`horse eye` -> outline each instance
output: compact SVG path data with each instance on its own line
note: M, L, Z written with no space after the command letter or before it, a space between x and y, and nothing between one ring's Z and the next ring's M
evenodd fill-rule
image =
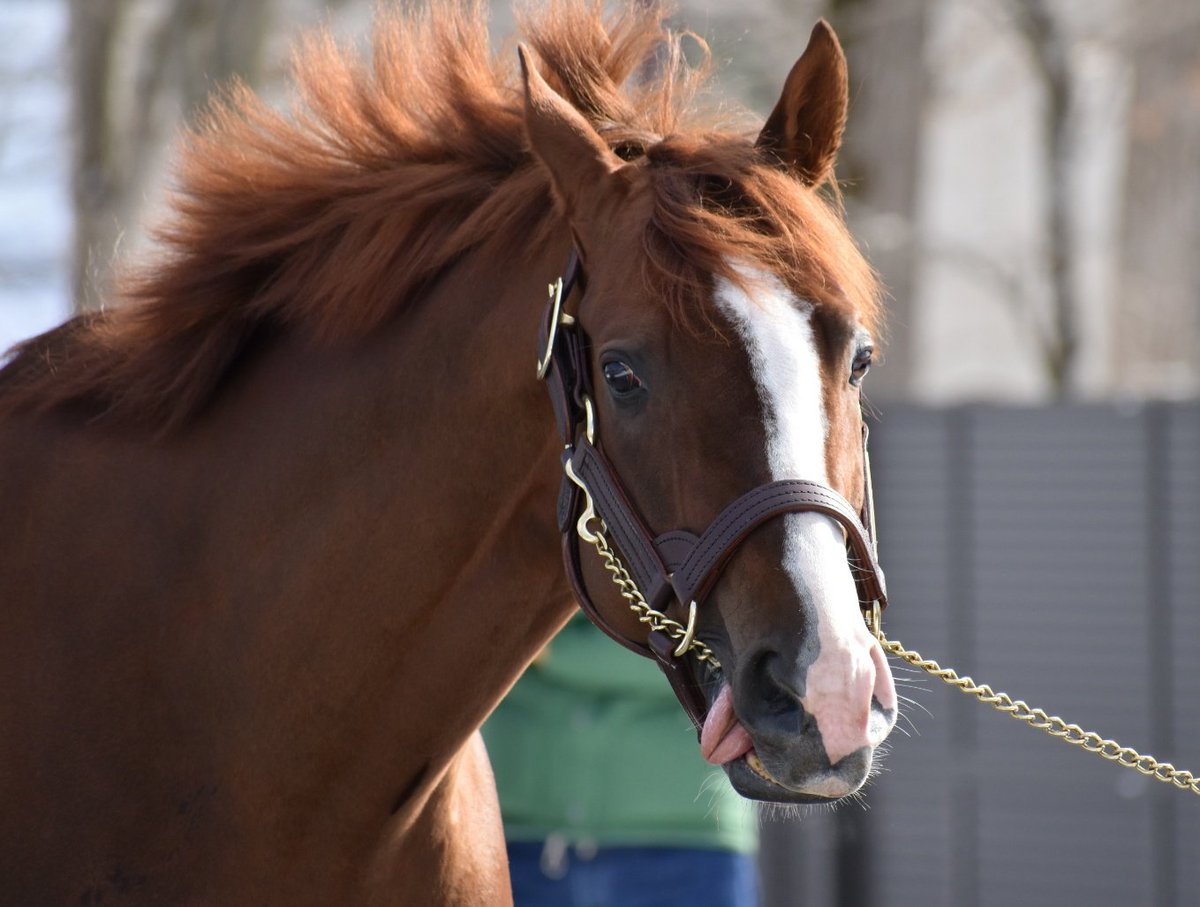
M850 383L855 386L859 386L869 370L872 362L873 351L872 347L867 346L859 349L855 355L851 368Z
M603 364L603 374L606 382L613 393L617 396L625 396L631 394L642 386L642 382L626 362L618 360L613 360Z

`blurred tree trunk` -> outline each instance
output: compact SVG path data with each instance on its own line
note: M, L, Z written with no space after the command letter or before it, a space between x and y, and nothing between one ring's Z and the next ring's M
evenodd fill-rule
M1128 159L1124 183L1124 215L1122 219L1120 285L1115 316L1114 372L1118 385L1138 393L1176 397L1200 392L1200 117L1200 7L1179 0L1154 0L1143 5L1129 48L1134 82L1129 121Z
M918 257L916 220L924 130L924 114L929 92L924 53L929 12L926 0L832 0L828 12L846 48L851 78L851 111L837 173L845 185L848 212L854 231L867 244L870 259L879 272L889 292L889 338L884 348L885 369L871 382L871 395L882 399L910 397L914 374L915 280Z
M111 88L115 37L127 8L126 0L70 0L69 42L72 136L72 196L75 218L75 231L72 255L72 285L75 310L98 304L93 281L109 267L107 258L116 245L119 220L111 216L122 193L123 174L120 167L121 154L113 147L112 122L114 118Z
M1043 339L1043 360L1053 393L1060 398L1075 397L1078 392L1079 313L1076 286L1075 226L1072 219L1072 181L1077 129L1071 118L1075 92L1074 75L1069 58L1070 38L1064 31L1063 23L1051 13L1048 0L1012 0L1012 11L1018 34L1023 38L1032 58L1034 73L1042 89L1046 187L1046 258L1051 291L1051 324Z
M163 145L216 85L236 74L251 82L257 80L270 3L232 0L69 0L69 42L72 138L72 193L75 216L72 284L75 310L99 307L110 295L113 260L124 235L140 221L148 179L156 178Z

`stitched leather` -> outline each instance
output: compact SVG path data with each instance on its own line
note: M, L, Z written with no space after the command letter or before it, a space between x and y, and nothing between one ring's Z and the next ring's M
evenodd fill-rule
M654 544L661 560L669 573L675 573L688 557L701 539L693 533L683 530L676 530L661 535L656 538Z
M708 711L708 699L689 661L677 658L673 654L677 644L661 631L651 631L648 635L648 646L651 654L671 685L680 703L691 720L698 736L702 728Z
M860 575L867 601L879 600L882 608L886 601L881 571L874 562L873 547L851 505L835 491L821 484L799 480L784 480L761 486L740 497L722 511L701 537L682 565L674 572L673 585L680 601L702 600L737 547L753 530L767 521L783 514L797 512L818 512L835 518L845 529L848 542L858 560L868 568Z
M670 592L666 569L659 558L651 536L623 489L612 466L598 449L583 438L577 445L573 461L575 472L584 482L591 493L596 511L608 527L624 563L642 594L653 607L657 607L664 595Z
M595 605L587 591L583 581L581 565L579 561L581 551L578 538L573 531L562 536L563 555L567 574L575 596L585 614L598 628L615 641L636 654L649 658L656 657L648 645L624 636L611 625Z

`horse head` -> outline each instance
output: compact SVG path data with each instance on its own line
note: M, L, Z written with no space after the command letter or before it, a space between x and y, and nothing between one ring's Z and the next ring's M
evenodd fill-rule
M735 788L750 798L782 802L824 801L848 795L865 783L878 747L895 723L897 701L889 667L860 610L859 561L847 557L847 539L863 540L854 515L864 511L867 481L860 395L878 329L876 284L834 208L818 193L831 176L847 110L845 58L831 29L821 22L786 81L780 99L756 140L607 134L549 86L523 50L529 144L545 170L579 256L586 288L569 317L551 316L550 332L563 323L583 337L574 356L586 395L575 388L559 409L582 403L588 443L572 447L573 427L565 431L568 470L591 502L604 483L610 523L629 522L614 548L650 588L639 590L648 607L661 604L688 633L679 651L702 702L692 709L705 759L723 766ZM580 585L611 633L640 649L648 622L618 595L600 559L583 551ZM790 483L803 488L801 504L772 510L764 501ZM696 553L716 525L727 532L706 559ZM806 495L838 501L836 509L805 505ZM689 648L692 633L710 657L698 662ZM739 523L737 510L756 507L766 515ZM577 507L563 504L567 532ZM593 463L592 479L573 475Z

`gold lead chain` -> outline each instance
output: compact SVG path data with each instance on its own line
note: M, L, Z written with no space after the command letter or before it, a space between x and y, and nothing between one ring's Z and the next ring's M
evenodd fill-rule
M873 619L868 615L868 623L886 652L895 656L1013 718L1073 745L1184 791L1200 795L1200 777L1115 742L1028 704L1022 700L1014 700L1006 693L993 691L988 684L977 684L970 676L962 677L953 669L945 668L885 636L879 624L877 609ZM688 640L682 651L694 651L697 659L718 669L721 665L710 648L696 638L688 638L688 631L683 625L649 606L626 569L607 541L607 525L594 515L588 522L589 532L580 534L594 545L618 590L642 623L677 640Z
M1007 693L994 691L986 684L976 684L971 677L961 677L953 669L943 668L935 661L924 659L919 653L907 649L878 632L877 636L886 652L890 653L984 703L1030 726L1109 760L1185 791L1200 795L1200 777L1127 747L1121 745L1094 732L1085 731L1076 724L1069 724L1059 717L1048 715L1044 710L1030 706L1022 700L1013 700Z
M593 518L588 539L596 548L620 593L637 615L639 621L649 626L651 630L663 631L673 639L681 641L688 637L688 631L685 626L649 606L621 561L606 540L607 526L598 518ZM720 664L712 651L701 641L692 637L680 654L692 650L699 661L706 662L714 668L720 669Z

